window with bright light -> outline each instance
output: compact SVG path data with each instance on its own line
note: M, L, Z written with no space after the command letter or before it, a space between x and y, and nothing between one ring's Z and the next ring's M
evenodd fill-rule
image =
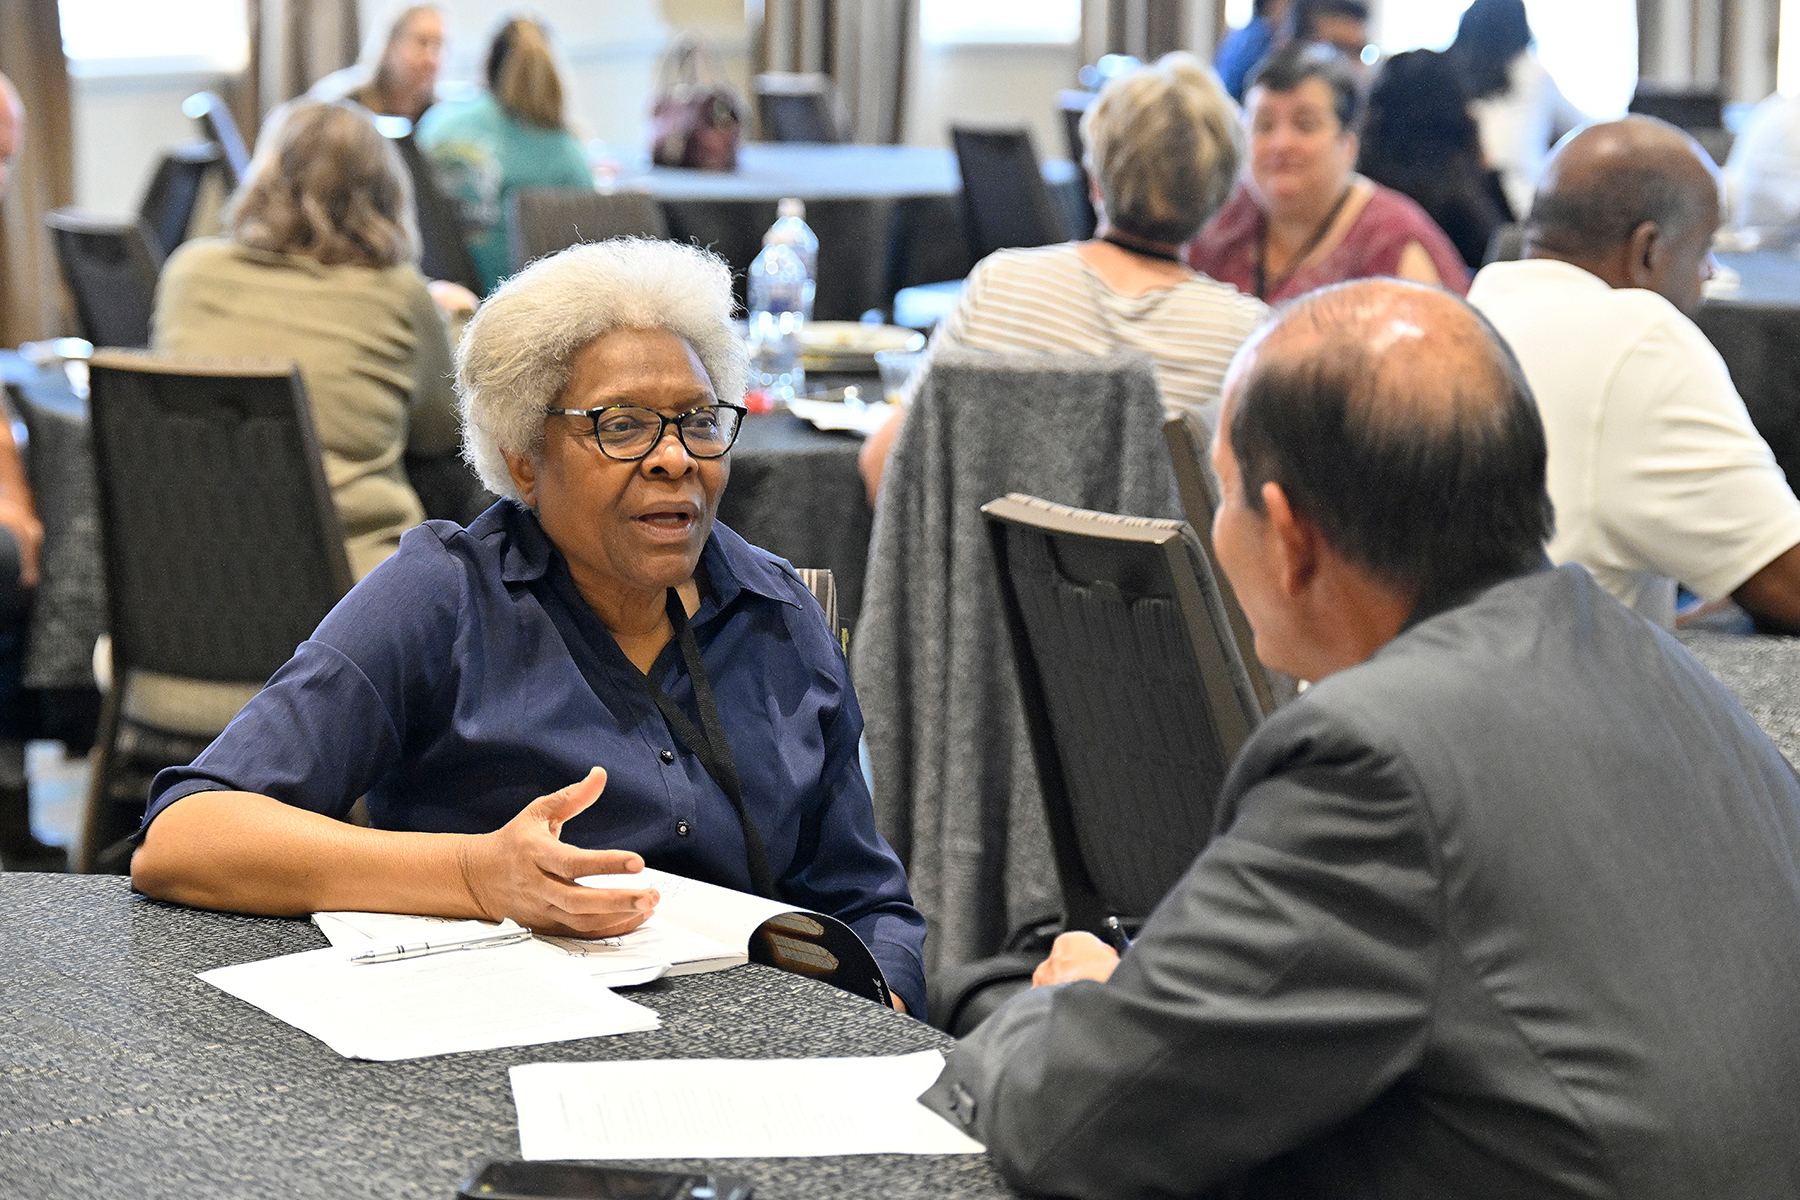
M1623 116L1637 82L1636 0L1525 0L1529 23L1536 38L1536 55L1568 100L1592 118L1603 119ZM1386 55L1417 48L1444 49L1454 38L1458 22L1468 0L1382 0L1375 31L1377 42Z
M1079 39L1081 23L1081 0L923 0L920 11L921 40L928 44L984 42L1001 43L1069 43Z
M199 70L231 72L243 69L248 60L247 7L242 0L59 0L64 50L76 71L160 70L165 71Z

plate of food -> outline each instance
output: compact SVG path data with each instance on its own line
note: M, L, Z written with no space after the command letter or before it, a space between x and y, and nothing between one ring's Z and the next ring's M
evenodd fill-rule
M841 321L815 321L806 323L800 334L803 366L808 370L853 373L874 373L877 369L874 354L889 350L914 351L924 348L926 338L919 332L897 326Z

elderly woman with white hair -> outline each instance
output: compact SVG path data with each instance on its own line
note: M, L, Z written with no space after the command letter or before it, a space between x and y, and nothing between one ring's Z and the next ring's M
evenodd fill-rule
M466 529L435 521L407 532L396 555L354 589L224 733L193 764L156 777L132 879L145 894L206 907L275 915L351 909L513 920L537 930L599 937L634 929L656 906L655 891L578 887L576 877L655 867L830 913L867 942L898 1000L922 1012L924 921L911 902L900 862L877 832L857 753L862 721L833 632L793 569L715 522L747 373L725 264L705 251L664 242L617 241L577 247L528 267L487 301L465 335L457 367L469 458L501 500ZM343 823L357 797L366 796L371 829Z

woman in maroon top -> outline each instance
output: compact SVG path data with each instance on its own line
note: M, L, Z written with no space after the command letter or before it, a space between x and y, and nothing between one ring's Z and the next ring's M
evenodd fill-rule
M1191 244L1187 261L1195 269L1273 304L1325 285L1367 276L1397 276L1466 293L1471 278L1453 244L1413 200L1355 174L1359 140L1354 130L1361 99L1355 78L1342 56L1326 46L1292 43L1271 57L1254 77L1246 98L1250 153L1248 173L1227 203Z

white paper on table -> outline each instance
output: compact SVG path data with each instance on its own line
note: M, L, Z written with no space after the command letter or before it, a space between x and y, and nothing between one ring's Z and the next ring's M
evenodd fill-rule
M450 952L380 963L351 963L361 945L328 948L201 972L198 978L312 1035L345 1057L384 1061L544 1043L654 1029L661 1023L654 1012L616 995L593 979L577 960L545 957L542 947L528 941L503 946Z
M552 959L571 957L582 959L589 975L606 986L614 988L637 986L668 975L715 969L744 962L747 956L740 952L733 957L729 949L676 929L677 937L667 938L657 929L646 929L655 922L654 916L644 927L618 938L582 939L535 935L533 940L542 946L541 954ZM494 923L440 917L382 913L342 911L313 913L312 920L334 946L398 943L443 937L452 925L490 933L499 927ZM686 959L710 961L722 954L731 961L698 966Z
M791 1157L883 1153L951 1154L983 1152L983 1146L916 1101L944 1069L942 1053L930 1050L902 1056L756 1060L655 1060L521 1065L510 1069L523 1158L528 1160Z
M809 400L797 398L788 402L789 410L821 431L847 431L866 437L872 434L888 421L893 411L892 405L879 403L860 406L838 402Z
M807 911L781 901L764 898L647 867L638 873L593 875L576 878L575 883L592 888L653 888L660 893L656 916L728 947L746 948L752 934L773 916Z

